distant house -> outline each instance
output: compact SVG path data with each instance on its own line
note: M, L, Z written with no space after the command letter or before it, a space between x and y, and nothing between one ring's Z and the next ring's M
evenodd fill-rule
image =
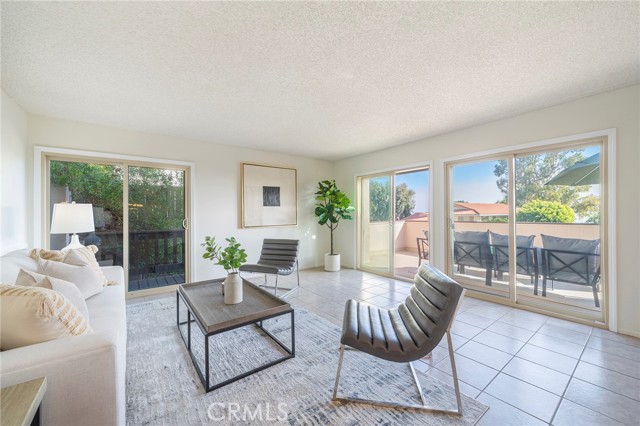
M458 202L454 204L454 221L475 222L480 222L492 220L498 218L507 218L509 213L508 210L509 208L507 204L495 203L468 203Z

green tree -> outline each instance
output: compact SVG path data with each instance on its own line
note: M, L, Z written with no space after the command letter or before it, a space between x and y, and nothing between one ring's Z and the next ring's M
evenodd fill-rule
M519 208L516 215L516 220L520 222L539 222L562 223L572 223L575 219L575 213L569 206L555 201L533 200Z
M123 220L122 208L123 192L123 171L121 167L117 166L76 162L50 161L50 168L51 183L66 188L70 193L73 201L80 203L90 203L97 207L102 207L112 213L112 221L110 225L111 229L121 229Z
M387 180L381 181L382 180L371 179L369 182L369 197L370 221L373 222L388 221L390 218L390 192L389 183Z
M416 203L415 198L415 192L412 188L411 190L405 182L401 184L396 186L396 194L395 205L396 203L395 218L397 220L401 220L411 215L414 211Z
M543 200L556 202L570 206L578 216L585 218L593 216L598 210L598 197L588 194L589 186L570 186L544 185L561 171L578 161L584 159L583 150L569 150L560 152L530 155L517 158L515 170L516 194L516 207L520 207L534 200ZM497 186L504 195L502 202L507 202L508 186L508 167L506 161L500 160L494 168L494 173L498 178L496 182Z

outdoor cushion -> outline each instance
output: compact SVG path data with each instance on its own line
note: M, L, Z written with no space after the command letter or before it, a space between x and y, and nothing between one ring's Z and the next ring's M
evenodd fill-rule
M543 258L546 263L546 276L551 279L565 281L580 284L591 285L591 281L598 273L600 265L600 260L599 256L600 250L600 240L588 240L569 238L563 238L541 234L544 249L546 252Z
M518 248L530 248L534 246L535 235L528 236L524 236L516 235L516 244ZM501 234L490 232L492 244L500 246L508 246L508 242L509 238L508 235Z
M501 272L509 272L509 253L508 248L509 240L509 236L507 235L490 232L492 244L494 245L494 249L496 260L496 269ZM519 250L517 254L516 265L517 273L529 275L534 274L533 254L533 250ZM518 249L528 249L534 247L535 235L527 236L516 235L516 243Z
M483 268L492 268L492 254L490 248L489 232L467 231L465 232L454 232L455 242L454 249L455 263L459 265Z
M467 231L461 232L454 232L455 240L462 243L485 244L490 244L489 236L489 232Z

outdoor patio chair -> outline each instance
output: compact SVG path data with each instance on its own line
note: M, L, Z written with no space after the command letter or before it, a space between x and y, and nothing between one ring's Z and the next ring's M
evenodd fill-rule
M294 288L281 288L279 289L288 291L280 297L285 297L300 285L299 278L298 256L299 248L299 240L281 239L264 239L260 258L256 264L247 264L243 265L238 269L242 272L248 272L263 273L265 278L264 282L261 286L267 288L274 289L274 295L277 295L278 287L278 276L282 275L285 276L292 274L295 269L297 276L297 286ZM271 274L275 275L275 286L267 286L267 274Z
M464 295L464 289L457 283L429 264L422 264L414 280L414 284L405 302L393 309L381 309L353 299L346 301L338 366L332 400L339 401L362 403L387 407L406 408L459 415L463 411L450 330L459 305ZM404 404L339 396L337 395L344 353L347 348L354 349L384 360L400 363L408 363L423 404ZM427 407L422 389L412 363L431 353L446 334L457 404L457 410L449 410Z
M516 274L529 275L531 283L537 282L539 273L538 266L539 262L538 259L537 250L534 246L535 235L529 236L516 236ZM508 235L501 234L490 232L492 249L494 256L494 267L498 274L509 272L509 239ZM537 286L534 287L537 295Z
M464 231L464 232L454 232L454 263L458 265L458 271L463 274L465 273L465 267L474 267L486 270L485 280L486 286L491 286L491 276L493 268L493 255L491 249L489 232Z
M587 240L571 238L563 238L541 234L543 246L541 251L543 283L542 296L546 297L547 280L553 280L591 287L596 307L600 307L598 295L598 286L600 278L600 240Z
M425 238L418 237L416 238L417 242L418 254L418 267L420 266L423 260L429 260L429 233L428 229L423 231Z

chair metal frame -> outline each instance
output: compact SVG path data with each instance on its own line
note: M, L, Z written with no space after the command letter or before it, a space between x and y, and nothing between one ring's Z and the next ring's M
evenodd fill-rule
M418 268L421 264L423 259L424 260L428 260L429 258L429 250L430 252L429 240L426 238L420 237L416 237L418 252Z
M274 291L274 295L279 297L284 298L300 287L299 274L299 264L296 258L295 266L297 279L297 283L296 287L290 288L280 287L280 290L284 290L286 291L283 295L279 296L277 294L278 288L278 278L280 274L275 273L271 275L275 275L275 285L271 286L266 284L268 284L267 277L268 273L264 273L264 284L260 284L261 287L275 290Z
M357 350L343 344L340 345L340 351L337 371L333 393L332 400L336 402L359 403L389 408L405 409L444 414L462 415L462 402L454 353L453 344L451 336L451 330L465 293L464 289L457 304L455 313L452 317L446 331L447 341L456 397L456 410L449 410L428 406L424 397L420 383L412 362L408 362L414 381L422 402L422 404L398 403L368 399L354 398L337 395L342 367L344 353L346 349L351 350Z
M556 280L564 282L592 287L595 306L600 307L597 288L599 283L601 271L600 260L600 254L541 248L543 281L542 296L546 297L547 280ZM562 277L556 277L556 274L564 272L572 273L580 278L572 280ZM576 256L572 261L563 259L557 254L561 254ZM555 267L551 267L552 260L559 264ZM595 265L594 272L591 272L590 265ZM594 258L593 263L589 262L591 257ZM535 294L537 294L537 285L536 290Z
M477 243L461 241L454 241L454 263L458 265L458 271L463 274L465 273L465 266L480 268L485 270L485 283L488 287L492 285L492 274L494 266L493 263L493 255L491 245L490 243ZM464 263L466 259L470 259L472 264Z

